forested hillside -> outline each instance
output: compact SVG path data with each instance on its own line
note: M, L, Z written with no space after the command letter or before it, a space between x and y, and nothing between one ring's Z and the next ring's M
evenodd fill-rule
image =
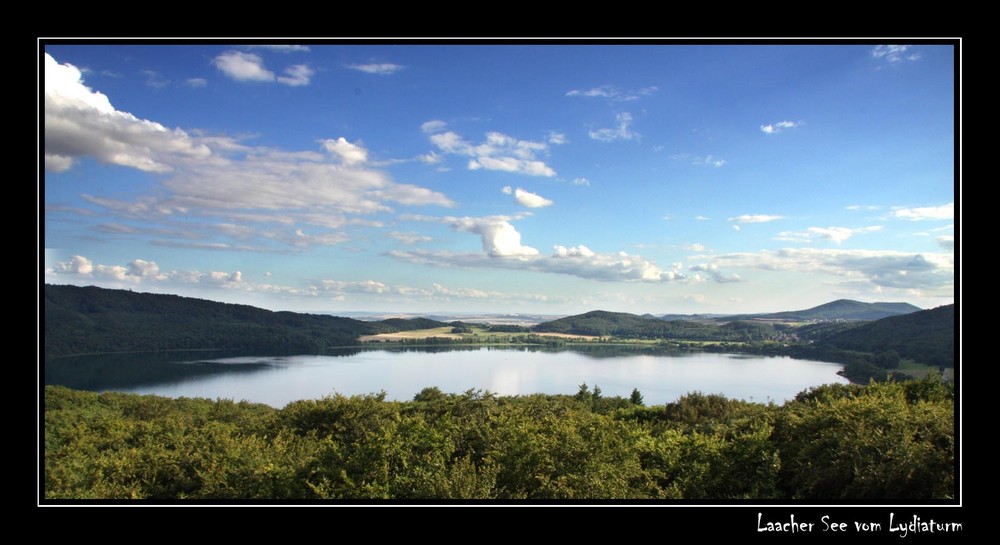
M843 331L825 338L819 343L825 346L839 349L873 353L877 354L893 351L900 357L931 365L950 367L954 367L954 337L955 325L954 305L947 305L902 316L885 318Z
M384 394L297 401L281 409L241 402L84 392L49 386L45 389L43 494L46 499L342 499L365 500L447 499L550 500L604 499L835 500L910 500L954 498L954 390L935 375L921 381L860 386L830 385L808 390L782 406L737 401L716 395L690 394L666 406L644 407L638 391L629 399L602 397L598 389L582 386L576 395L501 397L475 391L449 395L428 387L409 402L385 402Z
M904 315L920 311L919 307L906 303L881 302L867 303L845 299L840 299L804 310L779 312L775 313L740 315L717 318L721 321L757 319L794 321L839 320L861 320L865 321L876 320L892 316Z
M347 318L286 312L275 312L246 305L228 304L181 296L63 285L44 285L44 352L46 358L81 353L191 349L232 349L262 352L295 352L320 353L329 348L355 344L359 336L427 327L427 323L445 325L431 320L388 320L384 322L365 322Z
M621 338L664 338L698 340L712 340L738 342L767 340L776 336L777 332L773 325L764 323L744 322L735 321L722 325L690 321L667 321L652 317L644 317L632 314L601 311L594 311L583 314L572 316L539 324L533 327L533 331L601 336L613 336Z

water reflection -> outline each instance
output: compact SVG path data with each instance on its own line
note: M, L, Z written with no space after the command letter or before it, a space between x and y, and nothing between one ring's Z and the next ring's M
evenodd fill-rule
M782 401L809 387L830 382L847 382L836 374L840 365L778 357L769 357L677 351L651 345L621 346L604 345L567 348L540 346L490 347L404 347L338 350L324 355L252 355L218 352L184 352L104 355L57 359L45 364L45 383L97 391L112 390L173 396L244 399L280 407L297 399L317 398L337 392L349 395L386 391L389 399L407 400L426 386L436 386L449 393L484 388L501 395L541 393L574 394L581 383L600 386L605 395L627 396L637 387L650 405L666 403L692 391L723 394L733 398Z

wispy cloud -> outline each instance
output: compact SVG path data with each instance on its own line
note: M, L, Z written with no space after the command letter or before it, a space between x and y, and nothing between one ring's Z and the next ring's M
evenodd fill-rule
M796 232L787 231L779 233L774 239L777 240L791 242L810 243L817 238L831 241L839 245L857 234L861 234L880 231L883 227L877 225L867 227L857 228L835 227L810 227L806 231Z
M713 155L694 155L684 152L686 153L677 153L669 155L668 158L675 161L690 161L691 164L699 166L721 167L726 164L726 160Z
M785 120L759 126L761 131L766 134L776 134L795 128L800 127L804 123L801 121L789 121Z
M844 208L847 210L856 211L869 211L878 210L884 207L877 205L851 205Z
M284 71L286 75L277 77L277 82L283 84L291 86L302 86L307 85L311 82L311 77L315 74L315 70L304 64L288 66Z
M784 218L779 215L755 214L745 214L738 216L729 218L728 221L741 224L754 223L764 223L778 220Z
M390 75L402 70L404 66L392 63L370 63L366 64L355 64L347 65L346 68L370 74L381 75Z
M783 271L813 275L824 274L843 279L841 283L850 284L858 282L876 287L918 291L929 295L946 296L952 294L954 287L954 257L949 254L912 253L884 250L853 250L798 248L794 249L768 250L754 253L736 253L717 256L711 261L720 267L752 269L769 272Z
M892 218L909 220L913 221L934 220L952 220L954 217L954 203L937 206L909 208L899 207L894 207L891 216Z
M725 273L715 264L707 264L700 264L689 267L690 272L701 273L696 275L700 278L700 274L704 274L717 283L731 283L743 281L738 274Z
M447 122L440 120L430 120L421 124L421 131L427 134L435 134L443 131L447 126Z
M497 132L488 132L483 142L476 144L467 141L455 131L446 132L436 132L430 136L430 140L444 153L471 157L467 164L469 170L485 169L511 172L535 176L553 177L557 173L536 156L548 151L548 144L542 142L522 140ZM444 128L434 124L433 128Z
M707 217L708 216L698 215L700 216L695 216L695 218L694 219L698 221L710 221L711 218Z
M582 186L590 186L590 180L584 177L577 177L579 178L575 178L572 182L573 185Z
M153 70L142 70L141 72L146 78L145 82L147 86L157 89L161 89L169 86L171 82L158 72Z
M602 128L589 131L590 138L596 140L604 142L609 142L619 140L624 140L628 141L640 138L641 135L631 130L630 126L633 120L631 113L624 112L616 115L616 119L617 125L612 128Z
M431 241L432 237L413 232L399 232L395 231L387 233L389 237L409 245Z
M877 60L893 63L898 63L906 61L915 61L921 59L921 54L910 51L913 46L907 45L894 45L879 45L874 47L870 52L871 57Z
M562 145L567 143L568 141L564 133L559 133L554 131L550 131L547 135L546 139L549 144L558 145Z
M189 78L185 80L185 85L186 85L192 88L202 88L207 86L208 82L205 78Z
M604 85L587 89L574 89L565 93L566 96L573 97L600 98L606 98L615 101L634 101L645 96L649 96L657 92L659 87L653 86L644 87L636 90L624 90L616 86L610 85Z

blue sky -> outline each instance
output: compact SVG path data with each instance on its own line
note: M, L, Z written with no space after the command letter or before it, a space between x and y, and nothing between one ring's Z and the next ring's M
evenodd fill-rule
M44 282L134 289L298 311L505 312L568 314L600 309L638 313L759 312L805 308L843 297L866 301L905 301L927 308L954 301L955 106L954 51L950 45L612 45L192 45L46 45L39 69L44 78Z

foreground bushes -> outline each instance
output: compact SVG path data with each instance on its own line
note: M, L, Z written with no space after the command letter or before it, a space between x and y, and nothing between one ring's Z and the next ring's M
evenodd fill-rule
M385 402L384 395L340 396L292 403L280 410L257 404L110 393L100 394L47 386L45 391L44 494L46 498L255 499L437 499L568 500L589 498L748 499L788 498L793 499L942 499L954 496L954 423L952 387L933 377L917 382L873 384L866 387L835 385L808 390L783 406L754 404L696 392L665 406L647 407L600 395L499 397L474 391L447 395L434 388L425 389L409 402Z

